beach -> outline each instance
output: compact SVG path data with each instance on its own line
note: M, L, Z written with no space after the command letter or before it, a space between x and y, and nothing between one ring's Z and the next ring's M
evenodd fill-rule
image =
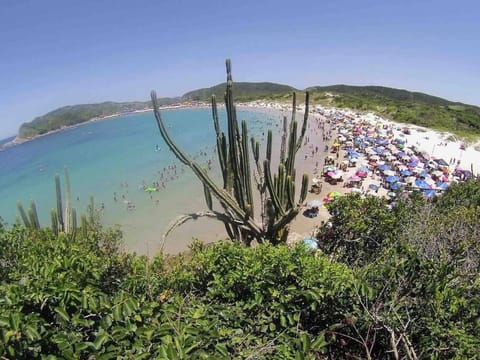
M15 201L19 199L26 205L31 198L36 200L38 209L50 209L53 196L53 174L63 172L63 164L69 167L72 186L72 204L79 210L87 207L89 194L94 193L96 209L106 227L119 225L124 234L124 250L152 256L161 251L171 254L185 251L194 238L209 242L227 238L223 224L213 219L201 218L186 223L172 232L163 244L162 236L171 223L180 215L206 210L202 185L189 168L179 162L169 151L161 138L151 112L146 112L95 121L20 145L15 151L33 153L25 162L22 178L12 177L0 182L5 190L1 195L10 208L15 208ZM308 193L305 206L291 225L291 242L312 235L315 228L328 219L328 212L324 206L320 206L316 217L303 216L303 212L312 201L329 202L328 195L334 191L343 194L354 191L387 197L390 190L381 186L373 192L369 185L381 185L385 175L377 169L368 174L359 187L346 187L361 165L369 161L367 153L358 153L357 166L347 167L342 175L342 181L331 182L323 176L326 157L332 157L335 164L344 166L350 155L345 141L340 143L338 152L332 153L332 147L341 136L347 138L352 128L342 128L348 122L360 121L370 125L373 130L387 128L391 139L402 136L407 146L414 145L419 153L424 152L449 163L452 173L456 168L473 169L474 175L480 171L479 154L473 144L461 149L462 141L452 141L450 134L384 120L372 114L358 114L353 111L312 106L303 146L296 155L297 184L303 173L308 173L312 186L314 180L321 184L321 191ZM209 109L185 109L163 111L168 129L177 142L220 183L221 179L215 147L213 126ZM238 105L239 120L248 120L249 133L262 143L261 159L265 151L264 146L267 128L273 130L272 172L277 168L283 115L291 118L290 106L284 104L252 102ZM38 147L57 145L43 158ZM21 161L14 159L12 148L3 152L12 161ZM11 187L22 188L21 195L12 194ZM221 109L222 128L226 130L225 115ZM300 123L303 115L300 105L296 116ZM407 127L410 134L402 134ZM42 223L49 222L45 216ZM79 153L83 156L76 161Z

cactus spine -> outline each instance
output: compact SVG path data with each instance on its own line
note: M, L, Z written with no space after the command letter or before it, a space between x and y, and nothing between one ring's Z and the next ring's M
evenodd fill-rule
M247 122L242 121L240 128L237 119L236 110L233 100L233 84L230 59L226 59L227 82L226 91L224 98L227 116L227 129L226 133L221 130L218 118L216 98L212 95L212 115L216 137L217 150L223 181L223 187L216 185L204 170L176 145L164 125L158 106L156 94L153 90L151 96L154 113L160 133L170 149L183 164L188 165L203 184L205 199L210 212L203 214L207 216L214 216L224 223L227 233L232 240L240 241L249 246L254 240L260 243L267 241L277 243L286 241L288 233L288 226L298 213L306 196L308 185L308 175L303 175L299 201L295 203L295 156L302 144L307 126L309 94L306 94L306 109L300 136L297 137L296 104L296 94L293 95L292 119L288 127L286 117L283 121L283 132L280 153L280 163L277 174L272 175L270 167L272 155L272 133L270 129L267 134L266 155L264 162L260 160L260 145L253 137L250 139L252 156L249 151ZM261 201L261 222L255 220L254 201L252 187L252 176L254 176ZM212 196L218 200L223 212L213 210ZM255 162L255 170L252 174L250 161L252 157ZM177 221L174 226L185 222L185 216L181 221ZM167 234L173 229L169 228Z

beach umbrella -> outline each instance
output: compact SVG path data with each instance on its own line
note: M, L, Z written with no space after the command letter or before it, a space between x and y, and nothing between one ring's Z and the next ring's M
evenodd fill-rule
M391 176L395 175L395 172L391 170L386 170L382 173L386 176Z
M311 250L317 250L318 248L318 243L316 239L308 237L309 238L304 238L302 241L303 245L304 243L306 247Z
M357 175L353 175L348 178L348 179L352 181L359 181L362 179Z
M378 185L374 184L369 184L368 188L372 190L377 191L380 187Z
M417 179L416 181L415 179L415 184L418 188L423 189L430 189L430 184L429 186L427 182L424 181L426 180Z
M362 193L362 190L358 188L355 188L355 187L351 189L351 193Z
M360 177L362 178L366 178L367 176L367 172L359 170L355 173L355 174Z
M408 176L412 175L412 172L408 170L403 170L399 173L403 176Z
M331 192L327 194L327 196L329 199L333 199L341 196L341 193L337 191L331 191Z
M379 166L379 170L383 171L387 170L391 170L391 167L389 165L385 164Z
M312 200L311 199L308 203L307 201L307 207L313 208L314 207L318 207L318 208L322 206L323 204L324 203L320 200L316 199Z
M393 190L397 190L401 187L400 186L398 182L394 182L396 183L391 184L390 189Z
M400 179L396 176L388 176L386 179L387 182L392 183L398 182Z
M328 176L333 178L335 176L335 172L331 171L327 172L327 174Z

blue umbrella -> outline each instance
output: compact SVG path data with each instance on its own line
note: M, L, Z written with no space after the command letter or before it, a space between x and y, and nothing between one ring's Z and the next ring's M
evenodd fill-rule
M364 166L361 166L359 169L359 171L368 172L370 171L368 167Z
M360 154L356 152L352 152L347 155L351 158L359 158L360 156Z
M401 151L396 154L398 157L403 157L407 154L405 152Z
M416 181L415 179L415 184L418 188L423 189L430 189L430 187L424 180L418 179Z
M403 176L408 176L412 175L412 172L408 170L403 170L399 173Z
M411 167L416 167L418 163L418 161L410 161L412 162L408 163L408 166Z
M393 190L397 190L404 187L404 185L398 182L394 182L396 183L391 184L390 188Z
M391 167L389 165L385 164L379 166L379 170L383 171L390 170L391 170Z
M429 177L430 177L430 174L427 172L423 171L419 176L424 178Z
M369 189L376 191L379 189L379 186L378 186L374 184L371 184L367 187L369 187Z
M399 181L399 178L396 176L395 176L391 175L393 176L388 176L386 179L386 181L390 183L394 183Z

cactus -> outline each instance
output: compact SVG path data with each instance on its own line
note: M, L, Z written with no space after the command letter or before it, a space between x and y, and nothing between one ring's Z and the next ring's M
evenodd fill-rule
M59 223L57 214L56 210L52 208L50 212L51 222L51 227L53 231L57 236L59 232L59 226L58 228Z
M295 203L295 157L302 144L307 127L309 95L307 91L305 114L300 134L297 137L296 104L296 95L293 93L292 119L288 127L286 117L283 121L283 132L280 151L278 173L272 175L270 166L272 155L272 133L270 129L267 134L266 157L263 163L260 158L259 143L252 137L248 147L248 131L246 122L242 120L240 128L237 120L236 109L233 100L233 84L230 59L226 59L227 82L226 91L224 98L227 116L227 133L222 131L219 124L216 98L212 95L212 115L216 137L217 150L223 182L222 188L216 184L203 169L176 145L165 127L158 106L156 94L153 90L151 96L154 113L160 133L170 149L183 164L188 165L203 184L205 198L209 211L183 216L168 229L164 237L170 233L172 229L190 219L200 216L212 216L223 222L230 238L248 245L254 241L261 243L268 241L275 244L286 241L290 224L301 208L306 196L308 185L308 176L304 173L299 199ZM254 177L260 197L261 221L255 220L255 205L252 188L252 176ZM216 198L223 211L217 211L213 209L212 196ZM253 175L251 167L251 157L255 164Z
M17 201L17 209L18 209L23 222L25 227L27 228L31 228L30 220L29 219L25 211L21 202L19 201Z
M72 216L71 211L72 213L71 204L71 195L70 180L68 171L67 167L64 167L65 183L65 209L64 216L65 228L65 232L68 234L72 233L73 229L72 228Z
M55 177L56 198L57 208L58 226L58 230L62 233L65 229L64 227L63 214L62 200L61 191L60 178L58 174Z
M40 225L37 211L35 202L32 200L31 199L30 207L28 213L29 214L30 222L32 228L37 230L40 229Z

